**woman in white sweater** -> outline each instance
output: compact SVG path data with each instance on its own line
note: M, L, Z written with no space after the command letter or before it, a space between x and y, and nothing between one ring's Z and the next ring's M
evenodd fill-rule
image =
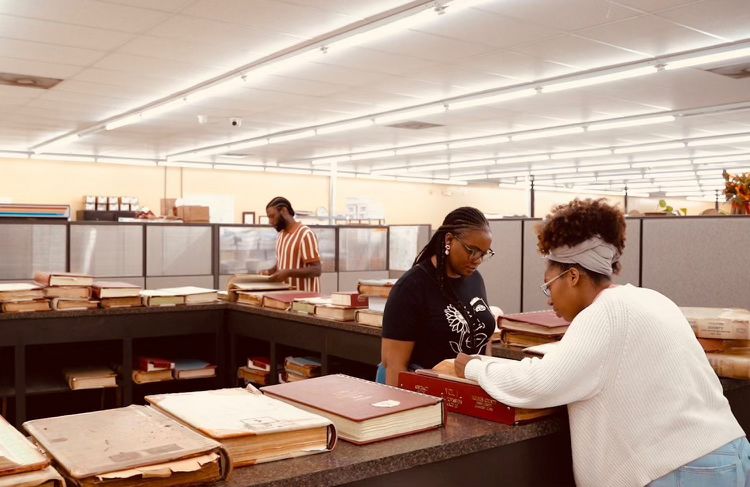
M578 200L556 207L540 227L538 249L548 259L542 289L556 313L572 323L558 346L541 359L508 360L460 354L456 361L456 373L476 380L496 400L516 407L541 408L568 404L575 483L582 487L651 486L750 487L750 445L730 409L720 383L682 313L670 299L655 291L630 285L614 286L610 277L620 269L619 258L624 247L625 221L621 211L600 200Z

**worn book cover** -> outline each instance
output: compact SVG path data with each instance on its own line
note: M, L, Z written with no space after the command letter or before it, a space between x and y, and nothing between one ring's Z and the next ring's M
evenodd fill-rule
M557 316L553 310L546 310L544 311L539 311L509 314L502 315L499 319L499 325L500 329L544 335L563 335L569 326L569 322Z

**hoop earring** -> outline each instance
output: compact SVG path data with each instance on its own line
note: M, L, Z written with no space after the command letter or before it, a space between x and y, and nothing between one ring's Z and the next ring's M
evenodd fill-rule
M445 246L445 254L446 256L449 255L450 251L450 246L451 245L447 244Z

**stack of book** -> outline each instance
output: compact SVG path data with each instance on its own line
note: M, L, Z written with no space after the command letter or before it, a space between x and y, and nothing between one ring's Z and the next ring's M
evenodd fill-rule
M146 400L155 408L197 432L221 443L228 452L234 467L238 467L330 451L334 446L336 439L335 429L329 420L263 395L254 388L234 388L183 393L146 396Z
M0 283L0 309L4 312L18 312L45 311L50 309L49 303L45 298L44 291L40 285L21 283Z
M63 487L65 482L58 472L51 466L48 458L31 442L0 416L0 486L16 486Z
M570 323L559 317L551 310L502 315L499 319L500 341L505 345L523 348L561 340Z
M140 293L143 298L143 302L146 306L151 307L169 306L199 304L206 304L216 302L218 298L216 290L191 286L167 288L152 290L145 290Z
M248 357L246 366L240 366L238 369L238 378L244 381L245 385L249 383L260 385L268 385L270 381L269 381L271 369L270 359L268 357L256 356Z
M142 290L141 287L129 283L109 281L94 281L92 288L92 296L99 301L101 308L111 308L134 307L142 306L142 302L140 294Z
M302 314L313 315L315 314L315 308L318 306L325 306L331 304L331 297L320 297L298 298L293 300L292 304L291 311Z
M711 365L720 377L748 380L750 376L750 311L746 309L730 308L680 307L683 313L690 324L699 342L703 348Z
M63 370L63 374L68 385L71 390L110 388L117 387L117 373L109 367L103 366L81 366L79 367L68 367Z
M355 291L350 292L338 292L330 294L331 304L316 306L314 311L315 315L321 318L339 321L354 321L356 312L363 309L367 309L368 305L368 297L360 294Z
M136 366L132 373L133 383L140 384L173 380L173 372L175 368L175 362L164 358L138 356L136 362Z
M91 299L91 287L93 284L93 277L88 274L36 272L33 280L38 284L44 287L45 296L50 300L52 309L57 310L70 310L93 309L98 307L98 302Z
M383 315L386 302L392 288L396 281L395 279L386 279L382 280L360 280L358 286L358 292L363 295L369 298L368 309L358 310L356 314L356 321L359 323L372 326L382 327Z
M206 361L195 359L179 359L174 360L173 377L179 380L184 379L205 378L216 377L216 365L213 365Z
M400 372L399 377L399 387L409 390L421 392L432 396L441 397L445 400L445 406L448 411L510 425L529 422L548 416L556 412L560 408L528 409L511 407L497 401L484 391L476 381L456 376L453 359L448 359L439 363L432 369L420 369L415 372Z
M443 405L443 399L340 374L334 374L292 383L281 384L263 387L261 391L266 395L328 418L335 426L339 437L356 444L364 444L439 427L444 424L445 417Z
M315 377L319 377L321 374L321 362L317 359L313 357L298 357L290 356L285 358L284 365L284 382L295 382Z
M128 407L27 421L23 426L52 458L54 466L66 479L69 485L84 486L142 487L192 485L217 482L226 478L231 468L228 454L221 444L196 432L150 407L132 405Z
M292 307L293 301L299 299L314 298L318 298L320 297L319 293L293 290L287 291L280 291L264 294L261 301L262 307L273 309L289 311Z
M235 276L234 280L228 287L228 296L230 301L239 301L239 291L250 292L256 292L286 290L292 288L287 282L273 282L269 280L269 276L258 274L246 274L244 275Z

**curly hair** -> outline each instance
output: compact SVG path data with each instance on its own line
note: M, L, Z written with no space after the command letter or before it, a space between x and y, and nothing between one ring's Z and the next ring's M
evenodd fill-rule
M595 236L599 236L602 240L613 245L621 254L624 248L626 225L623 213L619 208L606 203L605 199L589 199L581 200L577 198L569 203L553 207L552 212L541 224L537 226L538 239L537 248L542 255L548 255L551 250L563 246L573 246ZM613 266L613 270L616 274L620 269L620 263L616 262Z

